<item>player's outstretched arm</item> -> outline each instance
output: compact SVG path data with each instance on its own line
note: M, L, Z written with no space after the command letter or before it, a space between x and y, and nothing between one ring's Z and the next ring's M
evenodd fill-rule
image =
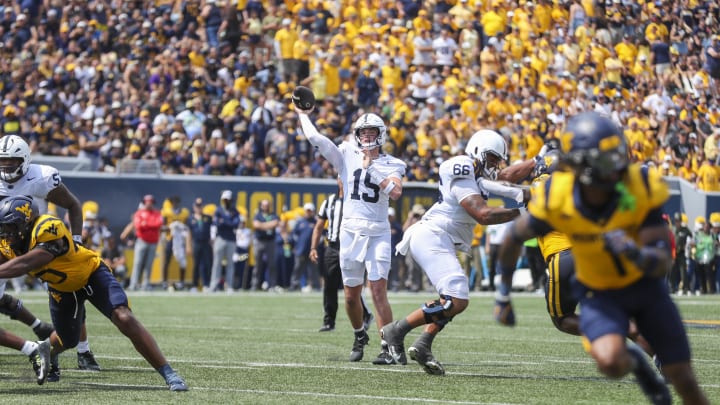
M6 261L0 265L0 278L11 278L24 275L35 269L41 268L54 259L54 255L46 250L40 248L36 248L31 250L27 253Z
M545 144L536 156L532 158L519 163L510 165L499 172L497 180L507 181L513 183L518 183L530 176L537 167L543 164L543 160L546 154L554 148L547 144Z
M495 207L489 207L483 197L479 194L473 194L460 201L460 205L465 209L467 213L481 225L488 225L508 222L519 216L520 212L517 208L510 209Z

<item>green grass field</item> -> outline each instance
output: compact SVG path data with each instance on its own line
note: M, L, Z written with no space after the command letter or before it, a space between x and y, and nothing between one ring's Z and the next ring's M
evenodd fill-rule
M184 376L191 389L185 393L169 393L161 377L136 353L130 342L90 305L87 310L91 347L104 370L97 373L76 371L75 350L61 354L62 381L38 386L26 357L9 349L0 350L0 400L4 404L69 404L152 403L229 404L372 403L395 404L418 403L465 404L640 404L647 402L632 378L613 381L601 377L589 356L583 352L579 339L556 331L547 317L541 295L514 296L519 325L513 329L496 325L491 317L492 296L475 292L468 310L454 320L435 341L433 353L446 366L446 377L427 376L414 361L406 366L374 366L370 362L380 350L376 326L371 329L371 341L360 363L347 362L353 336L342 307L335 332L317 333L322 321L321 294L311 293L212 295L177 293L130 293L135 313L154 335L172 365ZM720 403L720 357L719 342L720 296L678 297L677 301L686 320L712 321L716 324L688 327L696 372L712 403ZM433 294L389 293L396 318L416 308ZM44 319L48 319L47 298L40 292L23 293L24 304ZM1 326L25 337L33 336L29 328L3 317ZM420 333L418 328L407 337L406 346Z

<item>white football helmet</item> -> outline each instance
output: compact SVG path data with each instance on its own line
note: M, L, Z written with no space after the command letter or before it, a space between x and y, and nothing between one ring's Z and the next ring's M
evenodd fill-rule
M484 177L490 180L496 180L498 173L498 169L497 165L488 166L488 155L492 155L503 161L507 159L507 145L503 137L498 133L493 130L480 130L474 133L468 142L465 149L465 153L476 161Z
M387 129L383 120L378 115L371 113L367 113L360 116L355 123L353 132L357 146L361 149L371 149L382 146L386 142ZM377 128L379 132L374 142L368 143L362 143L358 131L365 128Z
M25 175L28 171L31 160L30 155L30 149L28 145L20 136L14 135L7 135L0 138L0 179L7 182L13 182Z

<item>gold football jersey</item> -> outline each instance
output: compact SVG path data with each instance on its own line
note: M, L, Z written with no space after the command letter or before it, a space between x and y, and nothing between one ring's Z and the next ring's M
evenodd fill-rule
M35 222L31 232L31 239L28 246L28 252L41 243L48 242L64 238L66 243L69 247L65 252L60 254L42 268L32 270L29 274L46 282L51 288L63 292L72 292L83 288L87 283L92 273L99 267L101 260L98 254L73 241L71 232L60 219L49 215L41 215ZM16 256L12 250L3 239L0 243L0 253L9 260Z
M623 178L623 182L628 194L634 198L634 204L627 206L613 202L606 207L606 212L597 217L582 207L573 173L561 172L554 173L549 181L538 183L528 206L529 213L534 217L550 225L554 230L564 233L568 238L573 250L577 279L588 287L595 289L613 289L628 286L642 277L643 271L627 258L613 255L604 248L603 234L609 231L621 229L637 243L640 226L651 211L661 208L669 196L668 187L655 171L643 171L640 165L631 165Z

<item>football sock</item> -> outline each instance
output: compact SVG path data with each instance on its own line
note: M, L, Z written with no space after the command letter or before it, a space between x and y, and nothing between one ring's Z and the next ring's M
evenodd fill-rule
M508 296L510 293L511 289L509 285L504 282L501 281L497 286L497 291L499 295L504 296Z
M89 342L86 340L84 341L82 341L78 342L77 347L77 352L80 353L84 353L89 351L90 350L89 346Z
M396 326L397 330L401 336L404 336L414 328L408 323L408 322L405 317L403 319L397 322Z
M362 332L366 331L365 330L363 326L362 326L358 329L354 329L355 335L362 335Z
M163 378L167 379L170 374L174 373L173 369L170 365L166 363L166 364L156 369L163 377Z
M428 349L431 348L435 335L431 334L427 332L423 332L417 339L415 342L416 344L420 344L427 347Z
M34 328L38 326L42 323L40 319L36 318L29 327Z
M36 342L28 341L26 341L21 349L22 353L29 356L34 351L37 349L38 345Z

